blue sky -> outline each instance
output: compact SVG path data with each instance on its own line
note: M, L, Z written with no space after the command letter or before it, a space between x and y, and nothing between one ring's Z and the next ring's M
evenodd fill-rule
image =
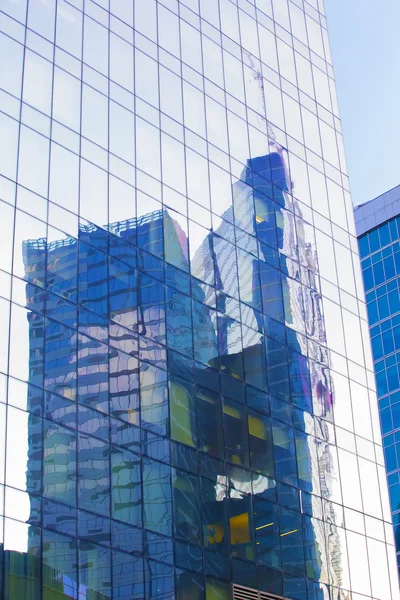
M353 202L357 204L367 201L400 184L400 0L325 0L338 95Z

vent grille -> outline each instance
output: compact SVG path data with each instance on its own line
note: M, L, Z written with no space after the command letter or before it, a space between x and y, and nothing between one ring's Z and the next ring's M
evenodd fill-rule
M233 587L233 600L285 600L283 597L275 595L238 585L234 584Z

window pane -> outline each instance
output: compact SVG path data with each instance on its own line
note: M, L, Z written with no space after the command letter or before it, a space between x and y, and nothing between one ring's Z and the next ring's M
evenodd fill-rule
M113 449L111 458L112 478L112 493L113 517L121 521L137 526L141 526L141 481L140 458L139 456L126 450L121 450Z
M173 499L174 505L174 528L175 536L182 538L195 544L199 544L201 540L201 535L199 485L198 478L189 475L181 471L174 469L172 471Z

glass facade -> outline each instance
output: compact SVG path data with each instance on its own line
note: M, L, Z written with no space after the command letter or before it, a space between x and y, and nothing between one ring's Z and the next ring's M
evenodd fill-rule
M0 330L0 442L1 576L2 600L232 599L233 583L290 600L394 600L400 598L362 282L322 0L2 0L0 7Z
M399 432L400 426L400 340L400 238L399 233L400 217L395 217L386 221L359 237L359 245L369 321L380 417L393 520L398 561L400 568L400 436Z

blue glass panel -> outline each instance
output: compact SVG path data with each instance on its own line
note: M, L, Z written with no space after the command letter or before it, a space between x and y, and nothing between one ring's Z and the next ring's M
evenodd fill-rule
M140 396L141 418L141 426L157 434L166 435L168 430L169 411L168 408L168 392L167 375L165 371L142 361L140 364Z
M393 332L395 345L395 349L398 350L400 349L400 326L397 326L393 328Z
M392 242L393 242L397 241L399 236L397 226L396 219L393 219L389 221L389 226L391 238Z
M391 330L384 332L382 335L383 347L385 355L386 354L388 354L394 351L394 342L393 337L392 330Z
M77 599L78 595L77 551L77 543L75 539L49 531L43 530L43 588L55 597Z
M82 220L79 229L79 236L80 240L91 245L105 253L107 253L109 248L109 235L107 231L101 227L97 226L96 224L87 222Z
M394 260L393 256L388 256L390 257L385 258L383 262L386 279L388 280L396 276Z
M56 295L50 293L46 293L46 315L54 320L59 322L69 327L77 328L77 306ZM31 308L38 310L37 303L35 307L30 303Z
M400 403L397 403L392 405L392 416L394 430L400 428Z
M181 352L186 355L192 357L193 355L192 324L191 303L190 298L167 286L166 291L167 313L167 342L169 347Z
M144 531L144 552L145 556L150 557L158 561L171 565L174 563L173 543L171 539L153 532L148 531Z
M371 252L373 252L377 251L380 247L379 233L378 228L377 228L373 230L368 234Z
M170 440L166 438L157 435L147 430L142 429L142 452L147 456L156 460L169 464L171 463L170 448Z
M400 383L399 380L399 376L397 366L393 366L387 369L387 375L389 391L392 391L398 388Z
M43 478L43 492L45 496L72 505L76 505L76 493L77 479L76 464L77 454L76 433L68 429L54 423L48 421L44 421L44 449Z
M383 399L378 401L379 409L387 408L389 405L390 407L389 398L388 396L384 398Z
M71 369L71 362L76 361L76 341L77 337L75 331L52 321L46 318L44 387L49 391L56 393L69 399L74 400L76 396L76 372Z
M389 224L385 223L379 227L379 231L380 241L381 246L385 246L389 244L391 240L390 239L390 235Z
M184 600L187 598L194 600L204 600L205 596L205 589L203 576L187 571L180 569L176 569L176 596L177 600Z
M210 577L215 578L227 580L231 579L230 578L230 563L227 557L221 555L217 552L213 552L206 550L204 552L204 566L205 574Z
M381 284L385 281L385 275L382 262L378 262L373 266L373 270L375 285L377 286Z
M310 370L309 363L306 357L290 350L289 351L289 367L290 377L291 397L292 403L308 412L312 412L312 399L311 395Z
M266 359L264 338L262 336L255 334L255 332L249 328L242 326L242 330L244 338L244 343L245 347L243 352L244 358L245 379L248 384L265 391L267 390L267 378Z
M145 560L145 582L146 598L157 600L175 600L174 574L174 569L170 566L150 560Z
M392 394L390 394L390 404L395 404L398 402L400 402L400 391L399 391Z
M186 446L172 441L170 442L171 448L171 465L178 468L183 469L189 472L194 474L198 474L199 470L198 459L198 452L188 446ZM222 426L221 429L222 432Z
M391 256L392 256L393 252L393 246L391 245L392 246L388 246L382 250L382 257L385 258Z
M137 249L135 245L122 237L117 235L110 234L109 235L109 252L110 256L124 262L132 268L136 268L137 264Z
M138 249L138 268L143 272L149 275L162 282L165 282L164 265L162 260L153 255L148 253L143 250Z
M229 546L229 530L228 507L227 502L223 500L227 498L228 490L222 483L219 487L217 496L214 481L203 478L201 478L200 489L202 504L203 544L206 548L210 548L217 552L227 554Z
M238 559L233 559L231 563L232 567L232 578L234 583L255 589L258 587L257 576L257 569L255 565L245 561Z
M397 275L400 275L400 252L395 252L394 256L396 272Z
M135 451L140 452L141 446L140 429L134 425L116 419L110 418L111 439L112 443L129 449Z
M281 276L279 271L273 268L267 263L260 262L261 291L263 303L263 312L276 321L284 322L284 310L282 298Z
M385 455L386 469L388 473L397 469L397 457L396 450L395 446L391 446L385 449Z
M109 547L111 544L111 524L110 519L105 518L78 509L78 529L80 537L84 538L91 542Z
M174 532L175 536L192 543L197 544L201 544L201 526L200 507L199 484L198 478L173 468L172 473L173 503L174 527Z
M291 486L278 482L277 483L277 490L278 504L297 511L300 512L300 499L299 490Z
M142 600L144 596L144 582L143 559L139 557L134 556L113 550L112 555L113 596L113 598L128 600Z
M394 512L400 509L400 484L396 484L396 485L390 487L389 490L390 499L392 512Z
M92 436L101 438L105 441L109 441L110 428L108 415L107 416L102 413L84 406L78 405L78 428L80 432L88 434Z
M78 334L78 371L77 388L78 402L105 413L109 413L109 347L91 338Z
M290 396L289 375L288 365L287 348L279 343L266 337L267 366L269 389L271 395L284 400L289 401Z
M373 288L374 287L374 283L372 267L368 267L370 268L366 268L363 272L363 277L365 290L367 291Z
M380 415L382 434L388 433L389 432L393 430L393 427L391 413L390 408L387 408L381 411L380 410Z
M258 571L259 577L259 588L264 591L277 595L278 597L282 597L284 592L283 589L283 580L282 573L276 570L270 569L266 567L259 567Z
M78 244L77 240L71 237L67 237L61 241L50 242L47 246L47 288L49 291L59 295L72 302L76 302L77 290L77 266Z
M286 425L274 419L273 418L272 423L274 450L274 454L276 477L279 480L292 485L298 486L297 473L296 455L294 437L294 430Z
M377 302L375 301L371 301L367 303L367 308L369 324L372 325L378 321L379 321L378 312Z
M225 444L225 459L233 463L245 467L249 468L249 450L248 427L246 421L246 412L244 406L232 400L225 398L223 404L223 424Z
M281 563L281 555L279 531L278 514L276 505L255 497L254 506L254 522L256 538L256 545L257 559L263 564L275 568L279 568Z
M202 549L198 546L193 546L193 545L177 541L176 541L174 545L175 551L175 560L176 566L182 569L188 569L197 573L201 573L203 569L203 553Z
M109 452L109 448L108 444L100 440L85 435L79 434L78 439L78 507L90 511L106 516L110 515L110 500Z
M156 256L162 258L164 252L163 229L163 215L161 210L159 212L146 215L138 220L137 227L137 242L139 247Z
M111 454L111 472L112 494L112 516L116 519L123 522L140 527L142 519L141 510L141 474L140 457L132 452L125 450L113 448Z
M224 446L222 422L222 410L220 396L204 388L197 386L196 393L196 416L197 424L198 446L200 450L218 458L223 458L224 454Z
M372 346L373 356L374 360L377 360L383 357L384 353L383 352L383 347L382 338L381 336L377 336L371 340ZM399 343L400 341L400 333L399 335Z
M305 580L297 577L291 577L288 575L284 575L284 583L285 595L286 595L294 600L307 600L308 597L307 592L307 585Z
M388 295L389 300L390 312L392 314L394 314L400 311L400 297L399 290L397 289L393 291L391 291Z
M220 368L225 371L230 373L234 376L243 380L244 371L243 360L242 335L240 323L236 322L228 316L218 315L217 324L218 322L218 338L219 356Z
M113 520L112 525L112 546L116 549L131 553L143 553L143 533L141 529L135 528Z
M358 241L359 246L359 250L361 258L363 258L369 254L370 254L369 240L369 236L366 234L362 236L361 236Z
M179 291L189 296L191 292L191 280L189 274L183 271L168 263L164 263L165 277L165 282ZM199 283L193 280L193 287L199 288ZM197 290L200 295L202 294Z
M99 546L80 539L79 546L79 578L80 584L86 588L88 597L94 598L111 597L111 551L104 547Z
M171 536L172 532L171 482L171 478L170 467L147 458L143 458L143 519L144 527L157 533Z
M76 537L77 531L77 513L76 509L57 502L52 501L44 498L42 502L43 520L43 525L45 528L54 530L60 533Z
M220 382L221 394L239 402L243 404L245 403L245 389L243 383L236 378L230 375L221 373L220 376Z
M248 413L249 440L250 458L251 467L253 471L257 472L270 477L274 477L273 444L272 439L271 420L270 418L255 411L249 410Z
M83 307L96 313L103 317L107 318L108 314L108 301L107 297L108 291L108 259L107 255L86 244L79 242L79 302Z
M378 298L385 295L387 292L387 285L385 284L386 285L382 285L376 289L376 297Z
M270 414L270 403L269 396L265 393L257 389L250 386L246 386L246 396L247 406L267 414Z
M164 289L163 284L147 275L140 273L138 281L139 285L139 333L162 344L166 344L165 308Z

